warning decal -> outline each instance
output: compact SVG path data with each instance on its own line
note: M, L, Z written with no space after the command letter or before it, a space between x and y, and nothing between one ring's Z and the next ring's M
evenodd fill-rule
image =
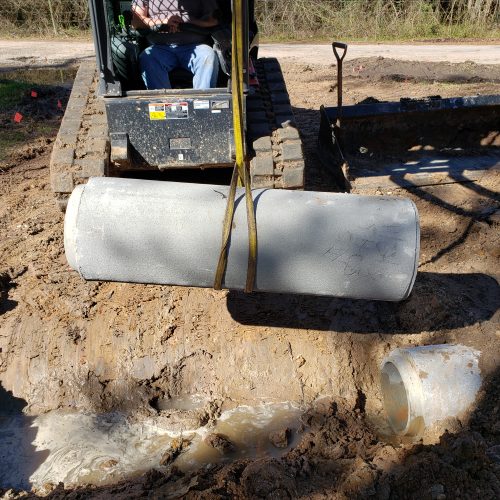
M150 103L148 106L149 110L149 114L150 120L166 120L165 105L161 103Z
M176 103L165 103L165 111L167 119L187 119L189 115L188 114L188 102L178 102Z
M211 101L211 104L212 110L229 109L229 101L227 100L221 100L219 101Z
M176 102L174 103L149 103L148 107L149 111L149 116L150 120L184 119L187 119L189 116L188 106L188 102Z

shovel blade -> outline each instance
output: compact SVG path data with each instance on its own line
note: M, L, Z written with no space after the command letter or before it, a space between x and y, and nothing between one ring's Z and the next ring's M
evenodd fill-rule
M320 106L320 127L318 137L318 153L320 161L323 167L331 176L336 185L337 189L341 192L350 192L351 187L347 177L348 165L343 154L339 139L341 135L341 131L337 124L331 122L325 110L324 106Z

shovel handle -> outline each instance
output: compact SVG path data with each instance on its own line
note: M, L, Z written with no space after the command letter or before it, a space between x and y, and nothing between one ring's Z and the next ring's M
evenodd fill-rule
M347 52L347 47L348 47L346 43L338 42L333 42L332 45L333 51L337 60L338 64L342 62ZM339 49L343 51L341 56L337 50L338 49Z
M345 56L347 52L347 44L340 42L333 42L332 46L337 62L337 117L336 124L339 128L342 116L342 82L343 78L342 69L342 63ZM338 49L343 50L342 55L339 55Z

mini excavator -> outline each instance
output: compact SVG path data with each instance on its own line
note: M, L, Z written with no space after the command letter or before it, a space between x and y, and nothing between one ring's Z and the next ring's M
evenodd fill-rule
M304 184L304 162L301 142L279 64L275 59L258 58L257 32L252 3L245 0L220 1L220 25L208 32L222 69L217 88L195 91L189 82L192 75L180 72L169 75L173 89L144 90L139 77L138 56L148 43L144 33L131 27L130 1L89 0L96 52L97 74L89 65L80 67L51 160L52 185L61 208L66 209L64 239L67 261L84 279L93 280L197 286L252 291L304 294L396 301L406 298L411 292L416 276L419 251L419 222L416 207L409 199L300 191ZM134 171L222 167L234 167L230 186L144 180ZM133 172L126 179L123 171Z

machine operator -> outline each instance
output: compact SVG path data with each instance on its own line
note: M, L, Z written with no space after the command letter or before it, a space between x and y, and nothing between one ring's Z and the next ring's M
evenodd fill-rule
M208 89L216 86L219 65L217 56L211 46L207 44L207 36L189 31L182 31L182 23L188 23L205 29L219 24L214 14L217 8L217 0L132 0L132 27L139 29L149 28L152 32L146 37L151 45L141 53L140 58L141 76L147 89L166 89L171 88L168 72L176 68L181 67L190 71L193 75L193 89Z

